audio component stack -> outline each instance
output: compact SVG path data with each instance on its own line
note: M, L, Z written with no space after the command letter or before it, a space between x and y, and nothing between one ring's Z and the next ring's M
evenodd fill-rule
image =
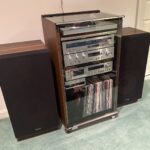
M115 48L115 40L114 38L118 30L122 28L122 16L111 15L109 14L103 13L97 10L93 11L88 11L68 13L47 15L43 15L42 18L43 28L46 46L49 48L53 65L55 71L58 95L60 110L61 119L64 124L66 132L70 132L88 125L99 121L104 120L115 117L119 114L116 109L117 104L118 86L119 61L120 57L120 50Z

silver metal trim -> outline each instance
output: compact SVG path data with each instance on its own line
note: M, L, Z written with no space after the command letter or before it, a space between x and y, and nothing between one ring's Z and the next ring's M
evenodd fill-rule
M65 86L68 86L69 84L69 86L73 84L78 84L79 83L80 85L81 82L85 82L85 78L81 78L81 79L74 80L65 82Z
M61 31L63 36L78 34L91 32L95 32L107 30L116 30L117 28L117 24L113 23L106 21L108 22L104 21L101 21L100 23L96 25L92 25L81 27L77 27L71 26L73 27L68 27L60 28Z
M68 90L74 88L80 87L83 86L85 87L87 85L83 84L79 84L81 85L77 85L70 87L64 89Z
M72 40L81 39L90 37L103 36L103 35L116 34L117 32L117 30L111 30L113 31L100 32L94 33L90 33L83 35L77 35L69 37L61 37L61 41L64 42L62 41Z
M82 123L76 124L73 126L77 126L79 129L82 125L83 126L87 124L89 124L93 122L98 121L107 117L112 117L116 115L118 115L118 111L116 111L114 112L105 114L105 115L98 117L95 118L84 122ZM73 130L71 126L70 128L67 128L66 131L68 131Z
M56 23L56 25L59 25L57 26L62 25L77 23L85 22L89 21L93 21L93 19L80 20L76 21L72 21L64 22L66 21L62 22L56 22L51 18L53 17L46 17L46 19L49 19L47 20L52 21ZM120 19L126 17L123 15L119 16L108 17L98 18L94 18L94 21L98 21L107 20L105 21L115 19Z

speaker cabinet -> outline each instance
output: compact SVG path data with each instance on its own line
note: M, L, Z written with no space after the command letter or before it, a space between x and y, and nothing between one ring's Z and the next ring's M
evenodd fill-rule
M33 136L60 128L61 124L58 116L53 78L53 76L50 59L49 53L47 49L46 49L41 41L32 41L28 42L24 42L4 45L0 45L0 83L10 118L14 131L16 138L20 140Z
M117 48L121 49L120 65L119 78L118 100L118 106L119 106L135 102L136 101L142 97L143 86L147 61L150 39L150 34L146 32L132 28L127 27L129 28L124 28L117 34L116 39Z

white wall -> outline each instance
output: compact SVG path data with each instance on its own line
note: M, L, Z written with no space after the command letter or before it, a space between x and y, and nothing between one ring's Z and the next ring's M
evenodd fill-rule
M126 16L124 20L124 26L130 26L134 27L135 25L136 12L136 8L137 0L79 0L81 1L75 0L64 0L64 10L67 11L77 11L82 9L83 10L99 9L100 10L106 12L120 15L124 15Z
M43 39L41 20L40 16L42 15L40 14L54 13L61 12L61 5L60 0L11 0L13 1L7 0L3 0L0 4L0 44L5 43L20 41L26 40ZM103 0L64 0L64 9L66 12L69 11L88 10L95 9L99 9L103 11L126 16L124 20L124 25L127 26L134 26L135 24L136 8L136 0Z
M60 4L59 0L53 0L55 1L49 0L3 0L0 4L0 45L1 43L14 42L18 41L29 40L40 39L42 36L42 32L41 17L40 19L41 14L53 13L60 12Z
M0 7L0 44L7 43L31 40L38 39L43 39L42 27L41 20L41 14L56 13L61 12L61 5L60 0L7 0L1 0ZM86 10L99 9L103 11L120 15L124 15L126 16L124 20L124 26L134 26L135 24L136 12L136 1L138 0L63 0L64 2L64 12L73 11ZM6 110L1 92L0 95L0 106L1 112L6 113ZM6 116L6 114L5 115L2 116Z

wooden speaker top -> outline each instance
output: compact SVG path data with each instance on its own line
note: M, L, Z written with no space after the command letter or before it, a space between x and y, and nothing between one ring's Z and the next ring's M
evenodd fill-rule
M124 27L126 28L122 28L117 34L117 36L121 36L119 37L124 36L132 36L142 34L150 34L148 32L140 30L135 28L129 27Z
M20 53L27 52L36 51L44 49L46 49L46 48L42 41L38 40L33 40L35 41L30 41L20 42L14 43L4 44L0 45L0 55L4 55L11 54Z

